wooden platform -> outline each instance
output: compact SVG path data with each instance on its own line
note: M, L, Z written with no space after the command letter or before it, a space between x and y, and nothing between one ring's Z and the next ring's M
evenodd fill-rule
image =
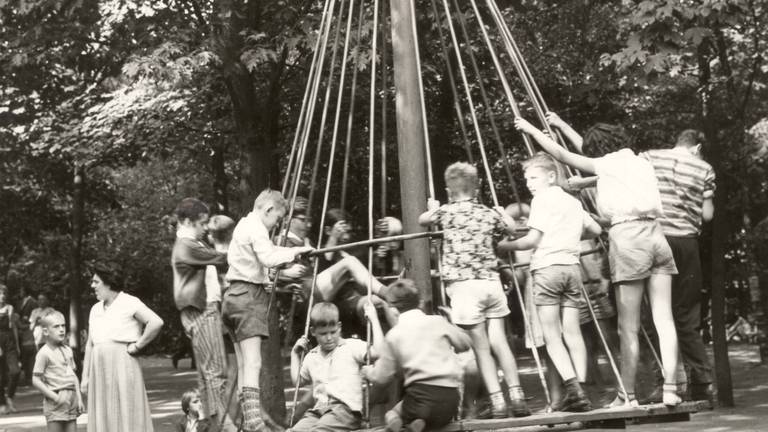
M691 413L711 409L711 405L705 401L697 401L693 402L685 402L673 408L660 404L645 405L637 408L625 408L599 409L583 413L574 413L558 412L547 414L541 414L520 418L514 418L479 420L464 420L452 423L440 430L444 432L459 431L476 431L495 430L511 428L568 424L578 424L585 429L594 428L607 428L624 429L627 423L654 423L684 421L689 421ZM377 432L384 431L383 427L364 430L371 432Z

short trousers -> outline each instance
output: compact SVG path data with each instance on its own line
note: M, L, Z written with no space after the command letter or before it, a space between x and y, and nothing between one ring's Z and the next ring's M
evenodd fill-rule
M402 407L402 415L403 423L407 424L417 419L421 419L425 421L427 429L435 429L446 425L451 421L458 411L459 397L459 392L458 388L452 387L444 387L418 383L414 383L405 388Z
M43 412L47 422L54 422L59 421L66 422L76 420L79 414L78 407L77 392L73 389L64 389L57 391L58 397L56 401L52 401L47 398L44 398L43 403Z
M551 306L558 305L562 307L570 307L577 308L582 297L581 286L582 288L582 277L579 265L574 264L572 265L553 265L534 270L532 271L533 285L533 301L536 306Z
M637 220L613 225L609 231L609 261L611 273L611 281L615 283L620 282L640 280L648 278L652 274L662 274L673 275L678 273L671 249L665 237L659 224L656 220Z
M506 317L510 312L501 282L497 280L476 279L472 280L452 281L447 283L446 292L451 300L451 316L454 323L458 325L474 325L484 322L488 319Z
M351 431L360 429L362 422L362 417L360 413L352 410L346 405L342 403L334 403L322 410L314 409L308 410L305 415L289 430L293 432L314 432Z
M269 300L269 296L263 285L240 281L232 281L224 294L222 304L222 320L224 324L232 333L236 342L255 337L269 338L267 311Z

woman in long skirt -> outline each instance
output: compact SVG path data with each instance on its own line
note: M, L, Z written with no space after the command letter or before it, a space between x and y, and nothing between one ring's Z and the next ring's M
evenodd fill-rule
M163 324L162 319L137 298L121 291L122 283L114 270L99 267L94 272L91 285L99 302L92 307L89 318L89 337L86 348L82 386L83 393L88 395L88 432L152 432L153 428L147 396L140 365L135 355L157 336Z

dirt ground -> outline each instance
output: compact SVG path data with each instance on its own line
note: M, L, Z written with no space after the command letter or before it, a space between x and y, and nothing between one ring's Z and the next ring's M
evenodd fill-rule
M733 345L730 352L736 408L722 408L694 414L689 422L631 425L627 429L634 432L659 431L723 432L738 431L768 431L768 365L759 365L759 355L756 347L749 345ZM183 391L195 385L195 372L189 369L189 360L181 360L179 370L174 370L169 359L158 357L142 358L142 364L156 432L173 432L173 422L180 414L179 397ZM45 431L45 423L41 410L41 396L30 387L21 387L15 400L19 413L0 417L0 432L25 431ZM521 355L520 362L524 387L538 389L536 374L532 359ZM566 427L548 428L536 428L514 429L518 431L564 431L575 429ZM83 414L78 421L78 431L86 431L87 416ZM530 403L534 409L543 403L538 396ZM602 429L590 429L597 432ZM602 368L608 373L607 367Z

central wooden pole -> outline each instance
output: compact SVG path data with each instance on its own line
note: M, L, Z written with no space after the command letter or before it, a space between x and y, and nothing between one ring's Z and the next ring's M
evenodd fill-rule
M396 93L396 118L402 211L405 233L412 233L424 231L417 221L420 214L426 210L427 195L424 130L426 126L422 119L422 95L418 85L417 56L413 31L414 16L409 1L393 0L390 3L391 14L392 52ZM430 273L430 256L429 239L405 241L406 276L414 280L421 291L425 309L430 310L432 306L432 289Z

